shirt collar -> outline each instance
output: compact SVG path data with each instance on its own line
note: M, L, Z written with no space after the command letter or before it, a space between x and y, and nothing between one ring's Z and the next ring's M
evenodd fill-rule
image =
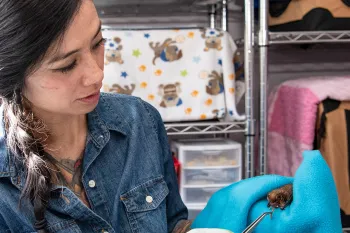
M114 108L108 100L108 96L101 94L101 97L99 103L95 109L88 114L88 124L89 132L96 146L101 147L106 144L109 139L109 131L111 130L116 131L126 136L128 131L128 126L124 120L126 119L121 115L122 113L119 108L119 111L114 109Z

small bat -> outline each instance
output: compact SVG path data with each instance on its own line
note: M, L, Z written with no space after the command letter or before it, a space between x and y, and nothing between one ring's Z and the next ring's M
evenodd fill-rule
M293 198L293 186L291 183L280 188L274 190L269 193L268 193L267 197L268 203L268 207L272 207L272 209L279 208L282 210L284 210L291 202Z

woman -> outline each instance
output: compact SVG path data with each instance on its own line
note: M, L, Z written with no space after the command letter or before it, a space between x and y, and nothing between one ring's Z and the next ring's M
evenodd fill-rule
M63 232L67 233L118 232L128 233L133 232L187 232L190 224L187 220L187 210L179 195L175 173L166 135L160 115L152 106L137 98L119 95L100 94L103 76L104 54L104 40L101 33L101 24L92 0L0 0L0 95L2 99L0 138L0 232L26 233L31 232Z

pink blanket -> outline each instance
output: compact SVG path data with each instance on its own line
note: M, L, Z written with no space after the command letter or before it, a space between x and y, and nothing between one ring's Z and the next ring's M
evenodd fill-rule
M341 101L346 100L350 100L350 76L348 77L317 77L294 80L286 81L273 91L269 97L268 122L268 144L267 155L268 153L267 163L268 173L278 174L285 176L294 176L294 173L301 163L302 159L302 152L305 150L312 150L315 134L315 130L318 104L324 100L330 98Z

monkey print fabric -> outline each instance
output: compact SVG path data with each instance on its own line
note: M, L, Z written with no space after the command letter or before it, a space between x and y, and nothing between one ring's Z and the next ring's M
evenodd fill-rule
M236 106L236 100L234 58L236 46L228 33L211 29L173 30L154 30L148 31L144 30L126 31L104 30L103 35L107 40L105 47L105 74L103 92L113 92L140 97L157 108L165 122L202 120L218 118L228 120L243 120L244 116L237 113Z

